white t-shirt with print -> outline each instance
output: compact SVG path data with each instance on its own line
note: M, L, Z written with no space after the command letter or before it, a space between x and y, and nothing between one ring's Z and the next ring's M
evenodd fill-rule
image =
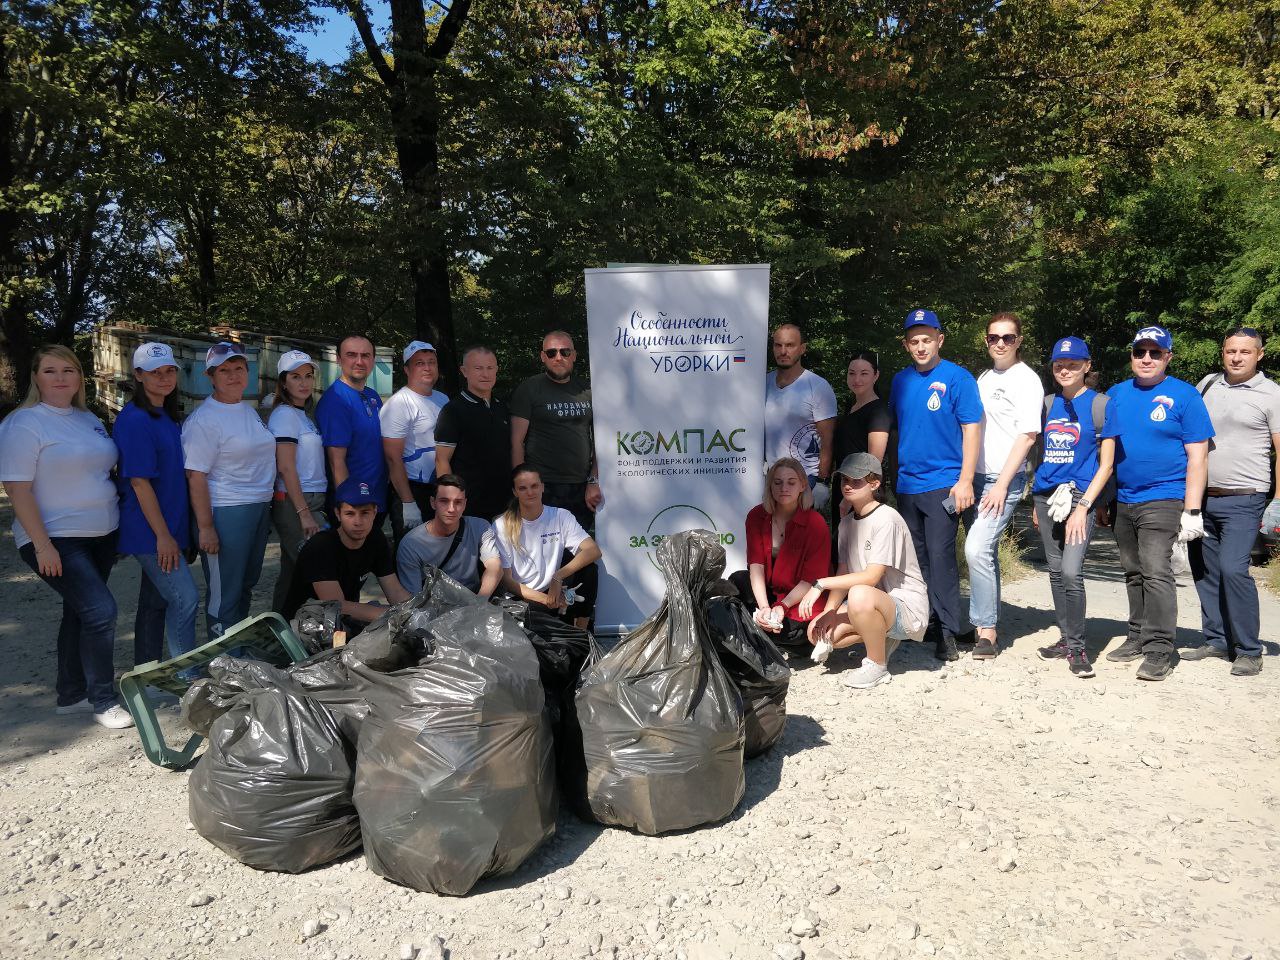
M397 391L381 408L380 415L381 434L384 438L405 440L402 457L408 479L421 483L427 483L434 479L436 442L434 432L439 413L449 399L442 391L434 391L428 396L423 396L406 386Z
M275 438L252 407L246 403L226 404L209 396L184 423L181 432L186 469L206 473L212 507L221 507L271 501L276 479Z
M277 441L292 442L296 445L295 463L302 491L306 493L324 493L327 488L327 478L323 445L319 429L305 411L288 403L280 403L272 409L266 425ZM283 480L278 474L274 490L283 493L287 493Z
M808 476L817 476L822 445L815 425L819 422L835 418L838 412L834 391L825 379L806 369L795 381L783 388L777 386L777 371L769 371L766 376L765 419L765 458L768 465L783 457L794 457L803 465Z
M1024 362L1018 362L1003 371L989 369L981 374L977 380L984 413L982 423L982 441L976 471L977 476L997 475L1003 470L1015 439L1019 434L1040 433L1045 392L1040 378Z
M929 621L929 604L926 585L922 577L910 531L900 514L892 507L882 504L860 519L852 512L841 522L838 533L838 556L846 565L849 573L863 572L870 564L883 564L885 569L878 587L896 600L903 614L904 626L914 639L922 637Z
M562 552L567 549L574 553L589 536L570 511L557 507L544 506L542 514L533 521L522 521L518 546L512 542L508 534L503 516L496 517L493 524L503 569L510 570L519 583L541 592L547 589L554 573L562 564Z
M50 537L100 537L117 529L119 524L118 491L109 474L118 461L118 451L101 421L89 412L74 407L60 408L43 403L17 410L0 425L0 481L29 481L46 531ZM12 528L17 548L30 543L31 539L15 516Z

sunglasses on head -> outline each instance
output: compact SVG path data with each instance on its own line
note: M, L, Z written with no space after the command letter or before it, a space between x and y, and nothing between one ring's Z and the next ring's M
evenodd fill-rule
M1160 348L1151 348L1133 347L1131 351L1132 358L1139 359L1150 357L1157 360L1161 359L1166 355L1166 351Z
M245 348L239 344L231 343L219 343L209 349L207 355L207 359L211 360L216 359L221 360L229 357L236 356L242 357L246 355Z
M1013 346L1018 338L1017 334L986 334L986 342L990 347L1002 342L1007 346Z
M574 352L573 348L547 348L542 351L548 359L554 358L558 355L563 358L570 358Z

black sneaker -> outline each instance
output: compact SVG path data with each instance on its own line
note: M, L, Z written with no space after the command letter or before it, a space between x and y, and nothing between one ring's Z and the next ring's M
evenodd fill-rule
M1048 661L1062 659L1067 659L1069 651L1065 641L1060 639L1057 643L1050 646L1038 648L1037 654L1040 659Z
M1223 659L1230 659L1227 651L1206 642L1204 645L1186 651L1180 655L1182 659L1192 661L1214 658Z
M1065 655L1069 668L1073 675L1085 679L1095 677L1095 672L1084 649L1076 651L1070 651Z
M1171 654L1163 652L1146 654L1136 673L1138 679L1153 681L1160 681L1166 678L1173 670L1173 658Z
M1262 656L1237 655L1231 670L1231 675L1236 676L1256 676L1261 672L1262 666Z
M970 629L970 630L955 637L955 642L958 647L974 647L978 642L978 638L976 634L976 629Z
M1121 646L1106 654L1106 660L1113 662L1129 662L1143 657L1143 641L1138 638L1129 638Z
M939 632L936 637L934 654L937 659L946 662L957 661L960 657L955 638L947 634L945 630Z

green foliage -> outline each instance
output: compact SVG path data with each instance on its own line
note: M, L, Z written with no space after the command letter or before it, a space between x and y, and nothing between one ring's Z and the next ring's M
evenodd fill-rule
M990 312L1013 308L1025 317L1030 359L1066 332L1089 338L1105 382L1127 375L1126 342L1138 323L1165 322L1177 336L1176 374L1192 380L1215 364L1220 331L1237 322L1261 327L1280 357L1279 8L1274 0L1004 0L770 0L476 0L434 83L441 210L424 209L421 186L405 191L384 68L360 51L335 70L308 62L293 36L312 16L302 0L172 4L154 0L6 4L0 121L11 120L11 176L0 169L1 354L16 323L37 337L61 337L101 319L149 322L189 330L225 322L316 335L356 326L397 342L429 323L408 272L443 239L458 339L498 344L506 380L536 369L535 340L547 328L584 329L582 268L614 261L772 263L771 318L805 325L813 363L837 385L854 349L880 349L886 377L901 365L898 326L909 307L931 306L947 324L947 355L975 367L987 361L979 336ZM442 9L426 4L427 41L441 30Z

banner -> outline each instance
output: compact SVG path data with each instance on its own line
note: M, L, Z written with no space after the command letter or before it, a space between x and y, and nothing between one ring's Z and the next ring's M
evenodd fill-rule
M659 606L665 590L654 551L664 537L682 530L705 528L717 534L728 555L728 571L745 569L744 517L762 498L765 353L768 343L769 266L623 266L585 271L596 460L604 501L596 516L596 540L603 553L595 630L604 636L624 632L639 624Z

